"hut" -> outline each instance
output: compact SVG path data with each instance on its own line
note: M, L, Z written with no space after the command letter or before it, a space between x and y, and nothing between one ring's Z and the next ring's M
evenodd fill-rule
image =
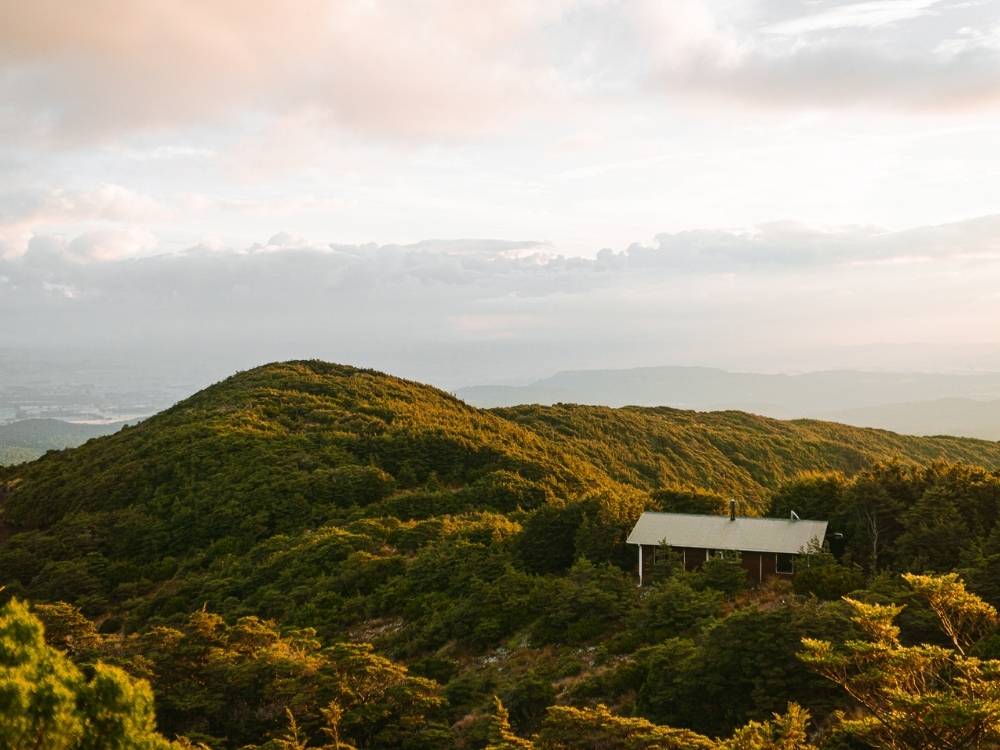
M729 516L650 512L643 512L626 540L637 547L639 586L643 583L644 573L652 570L658 556L667 549L679 555L685 570L695 570L712 557L738 553L742 565L752 580L759 582L772 577L791 578L795 573L796 559L801 552L813 545L822 545L826 535L827 521L800 519L793 511L788 518L739 517L735 511L735 501L730 501Z

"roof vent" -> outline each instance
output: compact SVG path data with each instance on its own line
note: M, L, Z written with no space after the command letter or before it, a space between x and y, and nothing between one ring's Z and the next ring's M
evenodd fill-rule
M730 521L736 521L736 499L730 499L729 501Z
M795 521L800 520L800 518L798 514L793 510L791 510L790 513L790 520Z

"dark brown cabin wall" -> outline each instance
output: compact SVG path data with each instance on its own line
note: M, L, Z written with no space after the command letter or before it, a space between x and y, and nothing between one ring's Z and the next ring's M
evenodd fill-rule
M776 553L740 551L741 565L746 571L752 583L757 583L767 579L776 577L788 580L792 579L794 574L779 574L776 570ZM704 548L674 547L670 551L682 556L686 571L692 571L700 569L711 553ZM655 556L657 547L653 545L641 545L643 564L643 577L645 581L655 580Z
M653 571L655 551L656 547L647 545L642 545L643 559L643 569L644 577L653 575Z
M741 565L747 571L748 575L752 581L757 582L761 581L762 554L758 552L741 552Z
M706 560L707 550L703 548L674 548L684 554L684 562L686 570L695 570L700 568Z
M762 553L761 558L763 565L763 578L775 577L777 575L776 570L776 556L772 553Z
M702 548L694 548L672 547L670 551L680 556L685 566L685 570L694 570L700 568L706 559L706 549ZM642 550L643 570L644 577L648 577L652 575L654 570L656 546L652 545L641 545Z

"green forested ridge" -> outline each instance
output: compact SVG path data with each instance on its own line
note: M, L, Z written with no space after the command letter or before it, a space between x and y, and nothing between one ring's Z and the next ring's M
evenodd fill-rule
M667 485L687 485L732 494L750 500L765 498L776 486L804 471L831 470L853 473L887 458L901 458L919 462L939 460L964 461L994 468L1000 466L1000 443L943 436L926 438L812 420L781 421L736 411L710 412L683 411L666 407L634 407L612 408L561 404L554 406L522 406L492 410L556 443L567 443L566 449L601 467L615 479L647 489Z
M1000 596L1000 476L1000 444L949 438L914 438L811 421L783 422L740 413L570 406L477 410L436 389L370 371L319 362L292 362L263 367L231 377L139 425L26 465L0 470L0 579L8 594L31 599L55 643L81 664L109 663L153 684L160 731L225 749L246 745L394 747L503 747L493 695L502 699L511 741L537 733L537 747L560 747L566 732L593 747L652 747L683 730L750 748L812 720L811 732L833 749L842 739L834 711L851 706L844 693L798 659L802 637L836 643L857 636L851 609L839 596L909 604L898 621L905 637L941 642L933 614L894 573L959 570L974 592L996 605ZM666 555L657 583L638 592L623 538L643 508L716 507L730 493L742 498L744 511L824 517L844 536L837 557L817 552L796 580L796 592L780 584L752 592L730 561L718 560L696 574L671 569ZM980 634L982 655L1000 653L994 636Z

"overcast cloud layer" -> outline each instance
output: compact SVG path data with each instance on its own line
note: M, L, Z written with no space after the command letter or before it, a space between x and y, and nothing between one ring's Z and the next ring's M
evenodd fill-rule
M886 233L870 227L821 231L794 224L771 224L742 233L699 231L659 235L652 244L598 252L595 258L566 257L539 243L486 240L427 241L411 245L318 245L284 233L240 250L196 246L183 253L106 260L107 238L33 237L25 254L0 263L0 308L7 346L91 347L221 361L233 368L285 357L318 356L374 366L447 385L522 377L566 367L621 366L692 362L729 366L751 363L772 370L802 363L788 357L789 351L869 346L896 341L901 330L938 345L972 344L993 339L1000 285L1000 215L949 225ZM822 367L838 363L829 357L815 362ZM943 370L969 363L941 362Z
M377 366L447 384L539 376L566 367L685 363L773 369L836 365L836 351L880 349L906 343L995 345L1000 325L1000 3L975 0L787 0L504 0L483 4L457 0L340 2L91 0L82 2L0 0L0 347L116 347L142 357L163 349L235 366L286 356L321 356Z

